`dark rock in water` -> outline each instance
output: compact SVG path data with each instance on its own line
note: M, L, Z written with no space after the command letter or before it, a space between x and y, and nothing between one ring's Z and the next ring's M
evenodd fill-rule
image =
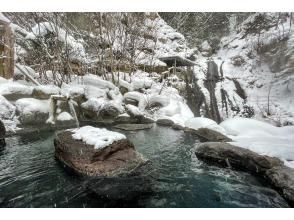
M135 201L137 205L137 201L144 196L147 196L153 193L152 188L152 184L151 179L146 176L140 175L134 176L117 177L111 178L96 178L90 181L87 188L93 193L101 199L105 199L113 201Z
M201 139L201 141L205 141L222 142L228 142L232 141L231 139L221 133L211 129L205 128L201 128L196 130L194 129L189 128L185 128L185 132L188 132L193 133L200 137Z
M101 149L94 149L94 145L89 145L80 140L73 139L71 131L68 130L58 133L54 141L55 149L55 154L56 158L60 160L66 166L74 171L79 174L90 176L105 177L116 177L121 175L130 174L134 172L142 166L146 164L147 160L139 153L135 149L133 144L129 140L125 139L113 142L113 143Z
M199 146L196 149L195 153L198 158L206 162L240 170L246 171L254 174L257 176L262 178L272 185L271 186L279 192L292 207L294 206L294 169L285 166L283 162L279 159L274 157L264 156L243 148L237 147L233 145L226 143L210 142L199 144Z
M149 129L153 127L153 124L117 124L119 125L115 125L114 128L117 128L123 130L131 131L136 130L140 130Z
M137 121L137 119L131 117L127 114L123 114L118 116L114 119L115 123L128 123L126 124L132 123L136 123Z
M252 173L259 173L264 174L267 170L272 168L276 166L280 166L284 164L277 158L265 156L260 155L249 150L242 148L226 143L210 142L206 142L208 143L203 143L198 146L195 153L198 158L205 161L231 167L242 170L248 171Z
M178 130L183 130L186 128L178 124L173 124L172 127L173 129Z
M4 125L2 121L0 119L0 147L4 147L6 145L5 140L6 130Z
M266 175L271 184L288 202L290 206L294 207L294 169L284 166L278 166L268 170L266 173Z
M154 123L155 122L154 119L151 118L146 116L143 116L138 118L138 123L147 124Z
M166 126L173 126L174 124L174 122L172 120L163 118L164 119L159 119L155 122L159 125Z

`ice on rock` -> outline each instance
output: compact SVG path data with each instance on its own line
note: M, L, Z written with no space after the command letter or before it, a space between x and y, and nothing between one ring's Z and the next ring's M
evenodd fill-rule
M70 131L74 134L72 134L72 137L77 140L81 140L85 143L89 145L94 145L94 149L99 149L104 148L109 145L116 141L123 140L121 139L126 139L126 136L120 133L116 132L110 131L104 128L97 128L90 126L86 126L76 129Z

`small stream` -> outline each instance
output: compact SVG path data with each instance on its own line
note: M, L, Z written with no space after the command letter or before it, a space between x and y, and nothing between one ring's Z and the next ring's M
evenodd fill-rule
M89 178L81 177L68 173L54 157L54 132L44 132L10 137L6 139L7 145L4 149L0 150L0 207L288 207L286 201L276 192L265 185L254 177L244 172L238 172L212 166L208 166L197 160L193 152L194 145L199 142L196 136L164 127L155 126L151 129L132 132L124 132L116 130L125 134L134 144L139 152L150 159L152 167L150 178L152 185L152 194L139 196L134 200L121 200L117 201L109 199L101 198L91 192L88 187Z

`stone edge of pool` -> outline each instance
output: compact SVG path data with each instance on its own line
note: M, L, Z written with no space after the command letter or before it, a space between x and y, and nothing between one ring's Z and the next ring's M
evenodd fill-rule
M247 149L241 148L228 143L222 142L204 142L206 143L197 144L195 147L195 153L197 158L209 164L217 165L222 167L226 167L237 170L245 171L263 179L286 200L291 207L294 207L294 169L285 166L283 162L278 158L260 155Z

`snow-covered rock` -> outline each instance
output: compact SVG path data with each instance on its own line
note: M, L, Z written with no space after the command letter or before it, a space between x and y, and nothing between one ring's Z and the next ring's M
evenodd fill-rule
M0 95L0 119L12 119L14 117L15 113L16 107L10 103L7 99Z
M67 112L63 112L59 114L58 115L56 118L57 121L70 121L75 119Z
M252 119L240 118L232 118L234 119L229 119L221 123L220 126L224 128L229 136L234 142L231 144L248 149L259 154L268 156L277 157L285 161L294 161L294 135L294 126L276 127L270 124Z
M48 118L49 114L49 100L40 100L32 98L24 98L22 99L18 99L15 103L16 109L16 113L19 117L20 122L23 124L40 124L45 123Z
M122 106L118 104L114 101L110 101L103 98L91 98L85 102L81 104L81 106L84 112L84 115L88 118L96 120L105 119L113 119L123 112Z
M37 99L49 99L51 95L58 95L60 92L60 88L56 86L52 85L43 85L39 86L35 86L32 93L32 96Z
M90 126L85 126L80 128L72 130L72 137L77 140L81 140L87 144L89 145L93 145L95 149L100 149L105 147L111 144L116 141L124 139L126 139L126 136L120 133L116 132L110 131L104 128L97 128Z
M208 118L197 117L189 119L185 123L185 127L190 128L196 130L200 129L201 128L206 128L219 132L223 134L226 134L226 130L222 127L219 125L214 121Z
M4 96L7 100L15 101L16 100L22 98L27 98L32 96L33 87L31 86L26 86L16 82L9 82L7 83L1 84L0 89L0 95Z
M134 100L138 102L138 107L140 111L144 111L147 105L147 99L146 95L143 94L139 92L133 91L134 92L129 92L125 94L124 93L124 98L127 99L129 99Z
M134 146L123 134L99 128L88 126L87 126L76 129L71 129L58 133L54 141L56 157L65 165L70 167L71 169L79 174L90 176L109 177L116 177L120 175L131 175L135 170L137 173L139 167L142 167L147 161L142 155L135 150Z

